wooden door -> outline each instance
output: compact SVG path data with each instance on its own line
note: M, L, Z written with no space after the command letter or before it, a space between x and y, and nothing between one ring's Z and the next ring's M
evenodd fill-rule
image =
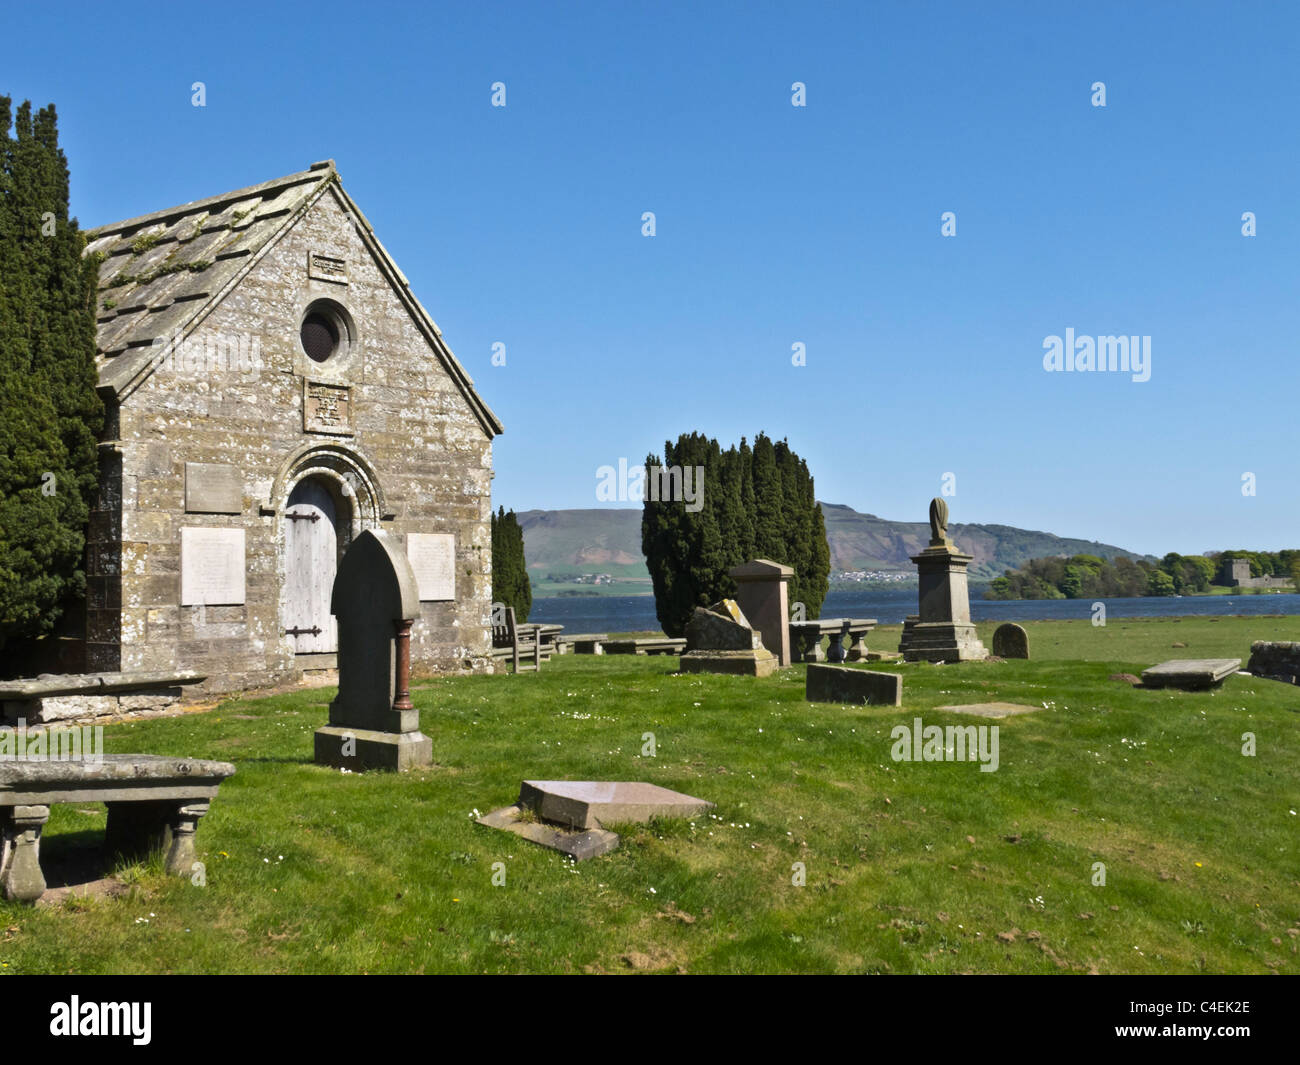
M285 579L282 614L285 628L291 636L297 654L337 652L337 622L330 612L330 599L338 562L338 537L334 499L318 480L308 479L297 484L291 494L285 516Z

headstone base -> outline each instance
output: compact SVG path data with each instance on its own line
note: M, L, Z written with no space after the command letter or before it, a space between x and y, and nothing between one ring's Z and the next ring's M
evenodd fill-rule
M989 654L978 637L973 623L947 622L918 622L912 627L903 658L909 662L921 661L950 663L955 662L985 660Z
M401 733L381 732L330 725L318 729L314 736L315 763L357 771L376 769L405 771L430 765L432 761L432 739L417 731Z
M753 650L723 651L693 651L682 654L680 660L680 673L712 673L764 677L771 675L777 668L778 658L769 651L761 648Z

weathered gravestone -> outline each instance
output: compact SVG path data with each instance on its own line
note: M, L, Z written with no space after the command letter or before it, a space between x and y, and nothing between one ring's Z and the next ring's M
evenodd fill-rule
M1029 659L1028 637L1025 629L1018 624L1010 623L1004 623L995 630L992 643L992 655L1003 658Z
M418 713L409 698L411 624L419 611L418 586L406 554L381 530L365 530L354 541L343 557L333 588L331 612L338 620L338 695L330 705L329 724L315 732L315 762L350 769L383 769L406 770L432 763L432 741L419 731Z
M810 664L807 669L805 699L811 702L829 702L849 704L901 705L903 679L901 675L841 666Z
M688 623L686 638L686 652L680 658L680 672L689 673L707 672L767 677L777 668L777 658L764 647L761 635L751 627L745 615L734 600L726 599L707 608L697 607Z

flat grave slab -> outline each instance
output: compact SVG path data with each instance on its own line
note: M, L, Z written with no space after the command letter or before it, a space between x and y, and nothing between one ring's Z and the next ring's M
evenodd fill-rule
M997 719L1040 711L1043 707L1003 702L988 702L984 703L938 706L937 711L947 712L987 718Z
M1220 685L1226 677L1236 672L1241 667L1241 659L1179 659L1166 661L1143 671L1142 676L1143 686L1149 688L1160 688L1171 687L1183 690L1203 690Z
M512 806L499 809L478 818L478 823L507 831L580 860L606 853L618 847L619 837L604 825L625 822L645 823L654 817L693 817L714 807L713 803L645 782L563 781L523 781L518 802Z

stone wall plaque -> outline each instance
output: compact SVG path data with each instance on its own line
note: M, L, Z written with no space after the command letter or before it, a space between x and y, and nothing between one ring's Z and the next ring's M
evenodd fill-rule
M243 509L243 495L241 473L237 466L225 464L186 462L185 467L185 510L190 513L239 514Z
M309 278L344 284L348 284L349 279L345 260L324 255L320 253L310 252L308 258L308 272Z
M407 555L416 576L420 601L449 601L455 599L455 537L451 534L432 534L412 533L407 535Z
M309 381L304 381L304 431L337 435L351 435L350 402L350 390L349 386Z
M185 527L181 529L181 605L241 605L246 602L245 583L245 531L241 529L228 529Z

